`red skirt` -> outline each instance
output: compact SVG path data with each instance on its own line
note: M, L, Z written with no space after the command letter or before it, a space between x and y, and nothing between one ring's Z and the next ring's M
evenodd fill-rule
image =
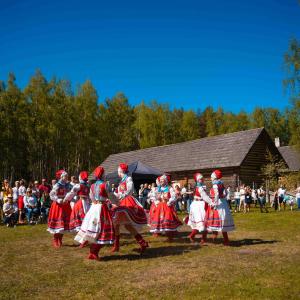
M217 209L213 209L213 208L209 206L206 212L206 227L221 228L222 228L222 219L220 217Z
M70 231L70 217L72 210L69 202L61 204L60 204L56 202L52 202L48 218L48 231L51 233L62 233L66 231Z
M113 242L115 237L113 222L111 214L105 202L103 205L102 203L102 207L100 215L100 219L101 229L96 242L98 244L105 244Z
M23 210L24 208L24 196L19 195L18 198L18 208L19 210Z
M115 222L121 224L119 225L126 224L130 224L134 226L147 225L147 217L143 207L141 206L135 198L131 196L128 196L123 199L120 202L119 206L113 210L113 218Z
M78 232L79 231L85 215L83 204L81 199L80 199L75 203L70 216L70 230Z
M164 202L160 202L157 206L151 218L150 228L150 232L159 232L176 231L182 224L182 222L180 221L174 208L174 206L169 206Z
M150 226L154 217L155 213L157 207L153 201L150 207L149 214L149 219L148 223Z

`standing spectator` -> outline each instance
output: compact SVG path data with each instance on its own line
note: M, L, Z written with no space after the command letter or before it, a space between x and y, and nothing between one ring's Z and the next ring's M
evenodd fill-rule
M18 216L17 215L18 210L17 206L13 201L13 197L12 195L8 195L7 198L7 202L3 204L4 221L4 225L5 223L7 227L15 227L17 220Z
M15 185L12 190L13 194L13 202L16 203L18 202L18 197L19 193L18 190L20 185L19 181L15 181Z
M42 180L41 186L40 184L38 188L40 192L40 197L42 197L43 193L47 192L49 194L51 190L51 188L49 184L48 184L46 179L44 177Z
M278 192L277 190L274 194L273 204L275 212L276 211L278 210L279 199L278 201Z
M181 201L182 201L181 189L180 189L179 185L175 185L174 192L175 190L176 204L176 211L181 211L182 209Z
M300 210L300 185L296 190L296 194L297 204L297 209Z
M260 207L261 213L263 213L263 209L265 209L265 212L268 213L268 211L266 205L266 193L263 188L263 186L261 186L258 190L258 199Z
M185 210L189 210L187 209L187 205L188 197L189 197L187 193L187 185L184 185L182 189L181 188L182 202L183 205Z
M246 194L245 187L245 185L242 185L240 189L240 198L239 211L241 211L241 206L243 206L243 212L245 213L246 211L245 195Z
M193 200L194 196L194 189L190 183L189 183L187 187L187 189L186 193L188 197L187 198L187 211L189 214L190 210L190 206Z
M28 224L34 224L32 217L33 215L37 215L39 211L38 210L37 205L38 205L36 196L34 195L33 194L31 189L29 188L27 188L26 192L26 196L24 196L24 206L26 210L26 215Z
M245 198L246 212L250 212L250 210L252 199L251 194L251 190L249 186L248 185L245 189Z
M23 218L24 206L24 199L23 199L26 194L26 191L25 182L22 178L20 181L20 186L18 190L18 204L19 218L18 222L19 224L23 224L24 222Z
M77 183L76 177L75 176L71 176L71 180L70 183L72 187L76 185Z
M278 188L278 193L279 207L279 211L281 210L282 204L283 204L286 193L286 188L285 190L284 186L280 186L279 190Z
M148 184L146 183L145 182L143 191L142 195L143 193L143 198L142 203L144 204L142 204L144 209L147 209L148 205L147 201L148 197L148 193L151 191L148 189Z
M253 187L251 194L252 200L256 209L257 206L257 199L258 201L257 194L257 190L254 188Z
M232 199L232 195L231 188L229 185L226 190L226 198L228 205L230 209L231 210L232 210L231 201Z
M288 203L290 206L290 210L293 211L294 201L295 200L294 197L290 196L288 202Z
M6 179L4 179L2 189L2 199L4 204L7 200L8 202L8 195L12 195L12 189L10 185L8 180Z
M51 189L51 191L57 182L57 180L56 179L52 179L51 182L51 187L50 187Z
M144 207L143 199L143 195L144 185L142 184L141 183L140 188L138 192L138 197L140 204Z
M234 212L240 212L240 194L239 187L236 187L236 191L234 193L235 209Z

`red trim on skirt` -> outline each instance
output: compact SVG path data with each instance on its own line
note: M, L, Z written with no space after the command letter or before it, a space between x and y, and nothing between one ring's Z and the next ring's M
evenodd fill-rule
M127 214L132 222L137 225L146 225L147 223L147 217L145 212L143 208L136 203L135 199L131 196L126 197L120 201L120 205L116 208L113 211L113 218L117 218L118 213L127 213Z
M70 217L72 210L69 202L61 204L59 204L56 202L52 202L51 207L49 212L48 223L48 228L54 230L58 229L62 229L66 231L70 231Z
M154 210L150 220L150 231L176 231L178 227L182 225L182 222L180 221L174 208L174 206L169 206L164 202L160 202Z

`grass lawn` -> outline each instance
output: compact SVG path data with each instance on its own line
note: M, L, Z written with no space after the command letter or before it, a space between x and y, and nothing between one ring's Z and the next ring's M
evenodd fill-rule
M186 237L190 231L188 227L183 227L177 239L172 243L166 243L164 237L154 238L147 234L146 235L152 246L142 257L135 251L136 245L131 237L125 235L121 240L121 250L119 254L110 254L110 246L100 250L100 254L102 258L100 262L86 260L88 248L80 249L73 246L72 236L65 235L64 246L60 249L52 249L51 244L51 236L46 231L46 225L22 226L15 228L0 227L0 299L164 299L300 299L300 211L261 213L257 210L245 215L241 213L234 215L237 230L230 234L231 247L224 247L221 243L221 239L216 243L201 247L191 244Z

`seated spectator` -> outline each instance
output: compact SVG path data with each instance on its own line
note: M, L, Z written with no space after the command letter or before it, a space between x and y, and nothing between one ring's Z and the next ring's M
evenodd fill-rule
M13 197L12 195L8 195L7 197L7 201L8 202L4 203L3 208L4 220L3 220L7 227L15 227L18 219L18 209L17 205L13 202Z
M38 215L39 213L39 211L37 205L38 205L37 198L32 194L32 190L29 188L27 188L26 194L24 197L24 206L26 211L26 215L28 224L34 224L34 222L32 219L33 215Z
M41 205L41 216L43 221L46 221L48 216L51 205L51 200L48 192L46 191L45 191L42 196L40 201Z

